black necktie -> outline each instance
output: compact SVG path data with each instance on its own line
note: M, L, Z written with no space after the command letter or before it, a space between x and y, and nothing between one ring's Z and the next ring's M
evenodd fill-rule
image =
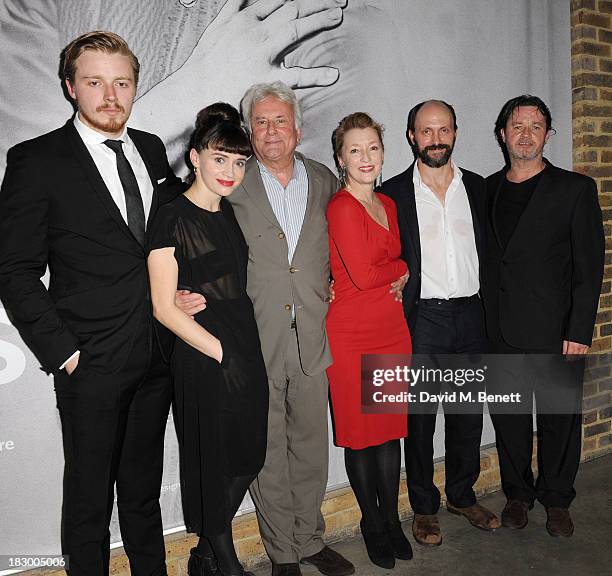
M118 174L124 191L129 229L141 245L144 245L145 235L145 218L143 204L136 178L132 168L125 155L122 147L123 141L119 140L107 140L103 143L115 152Z

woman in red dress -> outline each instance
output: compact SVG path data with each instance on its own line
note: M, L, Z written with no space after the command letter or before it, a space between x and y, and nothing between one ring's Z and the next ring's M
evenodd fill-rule
M361 529L369 556L373 563L386 568L393 568L396 558L411 559L412 551L399 523L398 502L401 451L399 439L407 436L407 418L405 414L362 414L361 409L361 354L411 354L411 342L401 303L401 291L408 277L407 265L399 257L401 248L395 204L389 197L374 192L376 180L381 171L383 160L382 127L365 114L358 112L345 117L334 132L333 141L335 158L343 186L332 198L327 209L331 271L334 281L335 296L327 317L327 330L334 362L328 369L336 445L344 447L346 470L362 513Z

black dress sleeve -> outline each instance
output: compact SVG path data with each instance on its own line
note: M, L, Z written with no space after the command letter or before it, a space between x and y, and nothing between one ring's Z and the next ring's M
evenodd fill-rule
M177 208L171 203L160 207L147 234L146 254L148 255L152 250L170 247L177 248L177 227L179 216Z

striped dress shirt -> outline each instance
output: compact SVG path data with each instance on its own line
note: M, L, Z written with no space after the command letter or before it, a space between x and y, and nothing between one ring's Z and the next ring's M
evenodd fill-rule
M291 264L303 224L308 198L308 176L302 160L295 158L293 174L286 188L278 180L263 164L258 161L259 169L266 192L273 211L285 235L288 247L288 262Z

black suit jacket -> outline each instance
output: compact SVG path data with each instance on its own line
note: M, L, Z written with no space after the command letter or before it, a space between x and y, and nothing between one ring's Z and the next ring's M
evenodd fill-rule
M124 364L131 349L135 335L145 323L152 325L151 305L148 296L148 279L144 249L132 235L71 119L61 128L32 140L20 143L8 151L6 172L0 193L0 295L16 326L47 372L54 372L78 348L83 352L79 363L86 362L89 369L102 373L113 372ZM163 142L154 135L130 129L129 133L148 170L154 189L149 223L154 216L158 206L182 191L182 184L169 167ZM48 264L50 272L48 291L41 280Z
M497 231L495 213L497 200L507 169L503 169L487 178L487 209L489 214L487 229L485 272L483 289L489 337L518 348L560 351L563 339L590 345L602 282L604 258L604 235L595 182L589 177L555 167L547 162L547 167L542 174L535 190L518 223L504 251Z
M416 322L421 289L421 248L413 178L415 162L407 170L385 182L382 186L382 191L393 199L397 206L399 228L401 237L402 253L401 257L407 262L410 274L409 279L404 289L403 296L403 303L405 315L410 329L413 330ZM482 277L482 267L484 251L485 195L485 182L484 178L473 172L460 168L463 175L462 179L467 193L472 215L476 248L478 253L479 259L480 276Z

